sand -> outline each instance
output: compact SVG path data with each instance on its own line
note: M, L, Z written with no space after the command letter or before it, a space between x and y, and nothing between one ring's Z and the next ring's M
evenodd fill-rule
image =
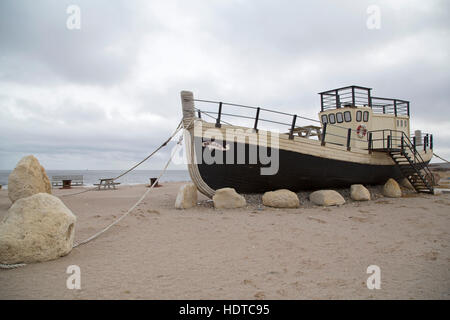
M13 270L0 270L0 299L283 299L450 299L450 195L411 194L399 199L378 198L369 202L351 202L339 207L327 208L315 207L302 198L302 207L298 209L271 209L258 204L257 197L249 197L250 203L247 208L232 210L215 210L205 197L200 197L202 205L182 212L173 208L180 183L165 183L163 187L153 189L142 205L118 224L94 241L74 249L69 255L53 261L33 264ZM83 240L106 226L128 209L147 189L141 186L120 186L118 190L89 192L61 199L77 216L76 241ZM370 264L381 267L381 290L369 290L365 284L369 275L365 272ZM81 267L81 290L68 290L66 268L72 264ZM4 216L10 205L6 190L0 190L0 218ZM77 192L80 188L69 190L53 190L56 196Z

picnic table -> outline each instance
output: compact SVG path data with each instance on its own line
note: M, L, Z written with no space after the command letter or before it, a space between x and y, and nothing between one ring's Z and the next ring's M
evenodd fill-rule
M320 141L321 139L321 127L311 125L307 126L294 128L293 133L297 133L299 137L301 137L308 138L313 136L317 136Z
M117 188L115 187L121 183L116 182L115 183L113 178L107 178L105 179L99 179L100 181L100 183L96 184L93 185L98 186L98 190L100 190L102 186L103 188L104 189L111 189L111 186L114 190L115 189Z

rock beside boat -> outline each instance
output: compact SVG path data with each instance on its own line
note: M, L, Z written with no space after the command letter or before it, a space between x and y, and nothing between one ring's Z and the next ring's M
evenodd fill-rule
M7 264L40 262L54 259L66 255L72 250L76 217L58 198L46 193L40 193L29 197L20 199L15 202L8 211L7 215L0 224L0 263Z
M399 185L409 190L415 190L415 189L411 183L410 183L408 179L404 178L398 181Z
M390 178L385 184L383 187L383 195L387 197L394 198L398 198L402 197L402 193L401 189L399 185L394 179Z
M8 196L13 203L19 199L31 196L40 193L46 193L51 194L51 185L44 168L40 164L38 160L33 155L29 155L21 159L14 170L10 173L8 180Z
M345 203L345 199L337 192L333 190L319 190L321 191L316 191L310 194L309 198L314 204L322 206L330 206L341 205Z
M224 188L222 189L216 190L215 194L213 197L214 208L219 209L227 209L240 208L246 206L246 202L245 198L237 193L234 188Z
M352 200L359 201L367 201L371 200L371 196L369 190L362 185L360 184L354 184L356 185L352 185L350 189L350 195Z
M263 205L271 207L280 208L298 208L300 204L299 198L298 198L297 194L293 192L286 189L283 189L275 191L267 192L263 195L262 199Z
M434 172L432 172L433 177L434 179L434 183L435 185L439 185L439 184L441 177L438 173Z
M193 183L189 183L184 185L179 189L176 200L175 204L175 208L178 209L186 209L191 208L197 205L198 196L196 187Z

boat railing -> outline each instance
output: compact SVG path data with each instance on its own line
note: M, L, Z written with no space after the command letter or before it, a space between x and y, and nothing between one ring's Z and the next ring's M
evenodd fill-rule
M398 99L377 97L371 96L371 88L362 87L354 85L326 91L319 93L321 97L321 111L323 111L345 107L349 107L364 106L372 108L373 112L379 114L391 114L397 116L401 115L410 116L409 101Z
M423 170L426 176L434 183L434 176L426 165L424 166L425 162L418 151L416 138L414 136L412 142L407 135L403 131L387 129L370 131L369 131L367 136L369 147L369 151L388 151L386 152L398 151L404 154L411 154L411 165L417 170ZM425 134L423 144L423 149L425 153L433 150L433 134Z
M318 120L307 117L289 113L272 110L267 108L238 104L218 101L198 99L194 99L194 102L210 105L215 105L217 109L212 110L195 107L198 118L202 118L202 115L212 119L215 123L215 127L220 127L224 124L232 126L235 125L223 119L225 118L232 118L250 120L252 125L245 125L253 129L257 132L260 128L262 123L280 125L284 129L288 130L289 139L294 139L294 134L306 127L299 124L302 121L307 121L309 128L314 127L320 132L317 136L323 146L328 143L347 147L348 150L351 150L351 142L356 141L360 142L361 140L356 138L358 133L357 130L350 128L328 123L323 124ZM229 107L238 108L240 111L244 109L248 112L245 115L241 112L235 113L228 111ZM336 137L333 139L326 139L330 136ZM337 130L326 130L332 127ZM335 142L342 141L342 143ZM311 125L313 122L314 126Z

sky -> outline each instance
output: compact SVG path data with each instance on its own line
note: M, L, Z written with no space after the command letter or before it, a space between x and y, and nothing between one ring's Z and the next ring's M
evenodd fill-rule
M339 1L247 0L134 1L110 0L81 1L73 0L1 0L0 5L0 170L13 169L22 156L34 154L46 169L126 169L142 159L162 143L174 130L181 118L180 90L191 90L197 98L264 106L317 119L320 106L319 92L348 85L370 86L376 96L397 98L411 101L411 128L434 134L435 153L445 158L450 159L450 58L450 2L434 0ZM158 169L163 167L172 148L173 143L140 168ZM373 26L373 5L379 9L379 25ZM79 8L79 20L74 20L73 4ZM172 165L170 169L184 169L185 165Z

